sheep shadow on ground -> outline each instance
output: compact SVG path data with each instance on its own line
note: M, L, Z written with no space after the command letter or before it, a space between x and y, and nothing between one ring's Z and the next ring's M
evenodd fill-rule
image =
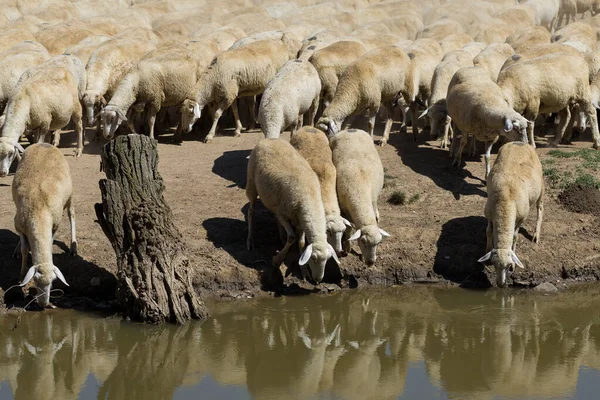
M53 287L64 291L67 295L76 297L80 296L105 300L114 300L117 281L115 276L94 263L87 261L78 255L72 257L69 253L69 248L65 243L55 240L54 244L62 250L58 252L54 248L53 260L54 264L59 267L69 285L67 288L57 280L53 283ZM13 258L13 253L19 242L18 234L6 229L0 229L0 288L6 291L12 286L18 284L20 279L21 258ZM23 300L22 290L13 287L6 295L4 299L6 303L19 302ZM63 299L52 299L55 303L60 305ZM31 255L28 259L28 266L32 265Z
M235 150L224 152L222 155L215 159L212 170L212 172L219 176L234 183L229 187L234 187L236 186L242 189L245 189L247 180L247 166L248 162L247 158L251 152L251 150Z
M468 196L475 195L486 197L486 192L482 189L486 186L482 178L473 176L468 170L463 167L454 167L448 151L428 145L418 145L419 142L423 141L423 136L430 134L426 131L421 133L416 144L411 134L403 134L396 132L390 135L389 145L394 146L404 165L410 168L415 172L428 177L439 187L452 193L457 201L462 196ZM477 184L467 183L466 178L476 179L481 182Z
M247 231L247 221L229 218L211 218L204 221L203 226L207 233L207 238L217 248L221 248L231 255L236 261L248 268L256 270L261 274L261 283L265 289L287 294L301 294L310 292L311 290L300 288L298 284L303 278L298 263L300 252L296 242L289 250L281 269L285 271L284 277L280 269L272 268L272 257L283 248L283 244L280 240L279 232L274 215L258 200L255 204L254 221L254 248L249 252L246 247ZM338 267L328 262L324 282L338 281L341 274ZM247 216L248 203L242 209L243 214ZM290 280L285 282L289 276Z
M463 287L488 287L492 286L483 270L483 266L476 261L485 254L487 220L481 216L469 216L452 219L443 224L441 233L437 243L437 251L434 261L433 271L448 280L460 283Z

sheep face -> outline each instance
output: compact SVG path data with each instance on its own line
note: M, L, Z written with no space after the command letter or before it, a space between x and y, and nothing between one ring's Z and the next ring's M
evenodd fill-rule
M423 113L429 118L430 124L430 135L432 139L436 140L439 136L440 127L443 126L446 121L449 117L445 109L439 106L433 105Z
M332 137L340 131L342 122L335 121L328 117L321 117L318 121L316 127L321 130L327 133L329 137Z
M504 287L506 283L507 272L513 273L515 267L524 268L524 267L512 249L494 249L478 260L478 262L484 263L490 261L494 267L496 275L496 282L498 287Z
M376 225L368 225L370 226L365 226L355 232L348 240L357 240L362 254L362 259L365 264L369 266L373 266L377 258L376 251L379 244L383 239L383 237L389 237L390 235Z
M344 218L340 217L333 217L327 220L326 226L327 236L327 241L334 249L337 255L340 255L342 252L342 238L347 226L351 226L350 222Z
M299 266L303 266L308 262L313 280L318 283L321 282L324 276L325 268L327 262L332 256L339 266L339 260L333 247L328 243L315 242L308 245L302 254L299 261Z
M106 105L106 101L100 92L94 91L86 91L82 97L82 101L86 111L86 118L87 126L92 126L94 123L94 112L97 105L104 106Z
M122 122L127 121L127 119L124 113L119 107L108 105L101 111L99 115L101 119L103 126L103 135L105 139L109 140L113 138L116 131Z
M200 105L196 102L192 100L186 99L182 104L180 108L180 113L181 117L180 124L181 128L184 133L187 133L191 131L194 124L201 116L201 109Z
M10 167L14 160L23 149L19 143L15 144L14 145L1 140L3 138L0 138L0 177L4 177L8 175Z
M504 118L504 135L511 141L521 141L525 143L528 143L527 131L528 121L524 118L520 116L514 117L508 117Z
M18 285L25 286L32 278L40 296L37 299L38 303L43 307L48 307L50 304L50 293L52 286L52 282L57 278L63 282L67 286L69 286L60 270L56 266L49 264L41 264L30 267L22 282Z

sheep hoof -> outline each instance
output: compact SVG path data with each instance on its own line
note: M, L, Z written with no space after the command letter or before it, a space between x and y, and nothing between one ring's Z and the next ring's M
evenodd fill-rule
M241 137L241 132L236 131L234 137Z
M282 258L281 257L279 252L277 255L273 256L272 261L272 266L276 268L280 267L283 262Z
M533 242L537 244L538 242L539 244L539 238L537 234L534 234L532 240Z
M69 254L71 255L69 256L76 256L78 253L77 242L73 242L71 245Z
M81 156L82 152L82 148L77 148L75 152L75 157L77 158Z
M594 143L593 145L593 149L598 150L600 146L598 145L600 144Z
M379 143L379 146L382 147L386 145L387 141L387 139L381 139Z
M208 136L204 139L204 143L208 143L212 142L213 137L208 137Z
M49 309L56 309L57 307L51 303L48 303L46 307L44 308Z
M249 251L253 250L254 246L253 240L249 239L247 241L247 251Z

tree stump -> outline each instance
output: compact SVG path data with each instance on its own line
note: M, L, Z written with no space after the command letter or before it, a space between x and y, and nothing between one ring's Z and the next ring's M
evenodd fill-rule
M101 169L105 171L107 178L99 181L103 202L95 205L98 222L112 245L117 257L117 299L125 317L138 321L154 323L173 322L181 324L190 319L207 318L208 312L197 296L191 283L190 264L186 256L180 233L172 221L172 213L163 196L163 182L157 168L158 161L157 142L147 136L131 134L119 137L103 146L101 153Z

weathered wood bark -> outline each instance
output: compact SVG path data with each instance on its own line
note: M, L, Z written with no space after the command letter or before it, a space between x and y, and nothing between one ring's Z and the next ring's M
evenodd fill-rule
M99 184L102 195L102 203L94 205L98 221L116 253L118 273L117 298L125 317L135 320L154 323L173 322L181 324L191 318L197 319L207 317L207 310L197 296L191 284L190 267L179 232L172 222L172 213L163 196L164 185L157 169L158 158L156 141L146 136L132 134L119 137L103 146L101 154L102 168L108 178L100 180Z

